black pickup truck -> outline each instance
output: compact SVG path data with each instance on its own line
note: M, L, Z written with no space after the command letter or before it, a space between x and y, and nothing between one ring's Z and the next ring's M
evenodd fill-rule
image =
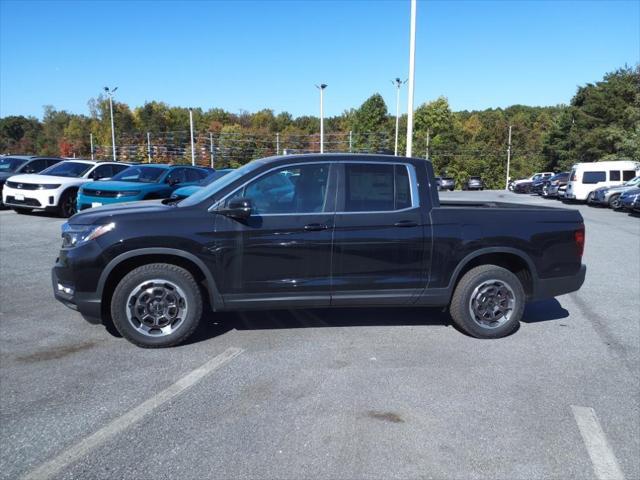
M131 342L144 347L170 347L186 340L199 324L205 306L215 311L228 310L363 306L448 306L455 325L474 337L499 338L514 331L523 314L525 302L579 290L587 272L581 261L585 238L583 219L577 210L488 202L440 202L431 163L421 159L373 155L315 154L268 158L252 161L178 203L151 201L95 208L74 215L62 228L62 249L51 274L55 298L79 312L94 324L111 318L118 331Z

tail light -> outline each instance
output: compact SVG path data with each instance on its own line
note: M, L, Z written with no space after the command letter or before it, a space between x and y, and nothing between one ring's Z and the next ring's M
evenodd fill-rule
M574 239L578 252L580 258L583 256L585 243L585 228L583 224L580 229L576 230L574 233Z

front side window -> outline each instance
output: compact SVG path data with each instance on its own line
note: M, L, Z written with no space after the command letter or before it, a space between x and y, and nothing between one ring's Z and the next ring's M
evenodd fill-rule
M633 179L637 174L635 170L626 170L624 171L623 172L623 180L626 181Z
M35 173L40 172L46 168L47 166L46 160L42 159L37 159L39 160L33 160L23 167L21 171L24 173Z
M206 175L205 171L197 169L187 169L186 173L186 177L188 182L197 182L203 179Z
M316 164L300 165L283 167L268 173L260 177L235 193L232 197L246 197L252 201L252 211L256 214L289 214L323 212L326 207L329 164Z
M582 184L595 184L599 182L602 182L606 181L606 171L591 171L589 172L584 172L582 180Z
M369 212L392 211L411 207L411 197L410 184L407 167L403 165L373 164L345 164L345 200L344 211L349 212Z
M621 177L620 172L621 171L616 170L612 170L610 171L609 172L609 180L612 181L619 181Z
M186 169L182 168L174 168L170 173L165 180L165 183L174 184L186 183Z
M113 175L113 168L111 164L107 164L105 165L101 165L96 168L92 173L92 178L96 180L100 179L111 178Z

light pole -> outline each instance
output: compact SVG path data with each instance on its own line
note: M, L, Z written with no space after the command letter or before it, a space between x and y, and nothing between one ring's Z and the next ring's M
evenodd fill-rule
M398 141L399 127L400 105L400 91L401 85L407 82L406 79L403 83L399 78L395 78L397 79L390 81L395 85L397 89L396 100L396 113L395 136L395 146L394 155L398 157Z
M509 125L508 138L507 159L506 177L506 181L505 190L508 190L509 186L510 167L511 153L511 145L512 131L512 127L513 126Z
M117 161L116 155L115 134L114 126L113 105L112 98L115 92L117 91L118 87L112 88L114 89L109 89L109 87L104 87L104 89L109 98L111 125L112 141L113 161Z
M323 107L323 92L327 85L328 84L321 84L318 86L317 84L316 86L320 91L320 154L324 153L324 130Z
M190 129L191 145L191 152L192 166L195 166L195 152L194 137L193 116L192 108L189 108Z
M413 116L414 94L415 58L415 41L416 19L416 0L411 0L410 29L410 45L408 91L408 107L406 153L406 157L412 157L413 126Z

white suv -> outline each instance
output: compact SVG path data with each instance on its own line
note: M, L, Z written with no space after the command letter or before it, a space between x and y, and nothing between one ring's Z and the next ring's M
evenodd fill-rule
M42 209L55 212L64 217L69 217L76 212L76 202L78 189L82 184L92 180L107 179L130 166L126 164L113 162L100 162L88 160L78 160L74 159L61 162L48 168L37 174L26 174L13 176L7 179L2 194L4 204L10 207L18 213L27 213L35 209Z

